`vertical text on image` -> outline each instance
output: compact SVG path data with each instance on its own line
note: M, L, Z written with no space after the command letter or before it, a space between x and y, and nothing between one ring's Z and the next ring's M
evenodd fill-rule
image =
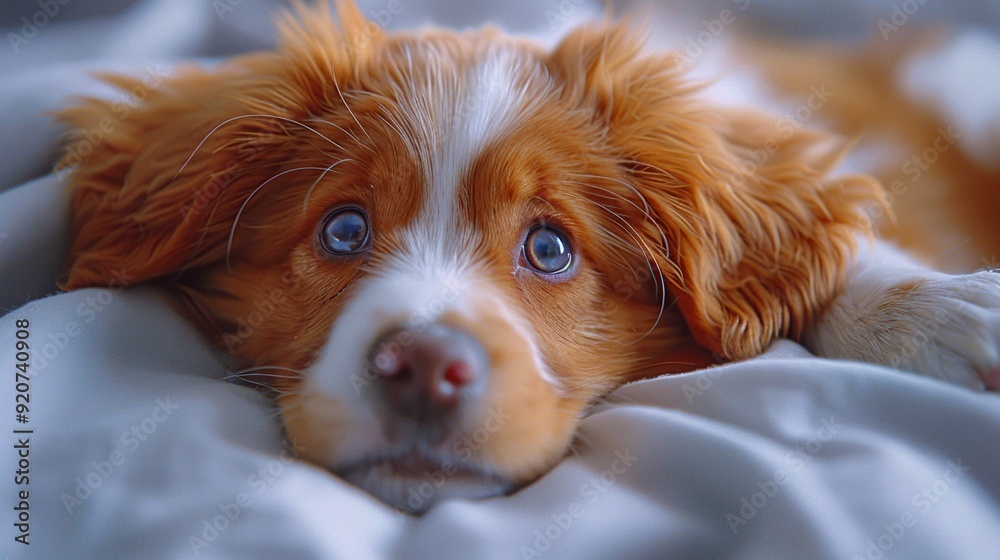
M14 358L13 369L15 389L13 440L13 456L16 462L13 479L17 488L13 508L15 519L13 525L17 531L13 540L24 545L30 545L30 439L34 429L29 426L31 380L30 375L31 348L30 321L24 317L14 321L13 354Z

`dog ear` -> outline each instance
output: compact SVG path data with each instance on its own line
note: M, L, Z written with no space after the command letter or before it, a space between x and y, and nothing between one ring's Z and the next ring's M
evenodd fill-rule
M883 203L881 188L875 179L859 176L829 177L846 147L830 136L801 127L801 123L745 112L719 110L696 97L697 89L685 75L680 56L642 54L640 34L627 24L594 26L575 30L552 52L551 65L582 103L589 104L607 129L607 140L620 158L629 182L646 200L652 220L633 225L645 238L692 335L702 346L729 359L741 359L760 354L776 337L796 337L832 301L842 284L845 265L850 262L857 237L872 234L867 209Z
M277 51L239 57L212 69L179 68L168 77L148 71L145 77L99 76L124 94L124 99L85 98L56 116L71 129L59 172L69 178L72 218L68 273L61 286L66 289L105 284L113 277L140 282L224 260L233 224L242 213L262 182L287 167L288 137L309 128L299 120L337 103L336 84L348 79L356 57L363 56L380 37L350 1L337 2L338 19L324 2L314 9L298 3L280 24L281 44Z
M210 71L182 69L169 78L158 76L146 80L118 75L101 75L102 79L129 94L125 100L87 98L58 114L58 119L72 127L59 171L68 177L72 216L68 275L62 286L67 289L103 284L116 275L140 282L185 268L196 267L219 257L222 218L232 213L222 206L233 199L219 194L241 187L234 184L235 170L244 168L253 158L242 157L229 143L233 136L208 134L215 126L244 112L223 94L239 81L233 69Z

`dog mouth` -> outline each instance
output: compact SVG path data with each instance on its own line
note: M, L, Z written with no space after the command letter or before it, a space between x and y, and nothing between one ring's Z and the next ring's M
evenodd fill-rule
M408 450L403 452L386 453L369 456L334 470L336 474L388 504L407 513L418 514L424 512L437 502L446 498L478 499L507 494L515 488L514 481L471 459L427 450Z

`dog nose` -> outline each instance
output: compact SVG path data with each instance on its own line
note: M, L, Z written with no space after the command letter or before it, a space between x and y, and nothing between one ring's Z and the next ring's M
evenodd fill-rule
M486 351L474 336L458 328L434 323L418 331L402 328L391 330L377 339L369 354L369 366L374 374L385 401L393 413L420 419L440 417L454 410L463 402L482 394L485 387L489 363Z

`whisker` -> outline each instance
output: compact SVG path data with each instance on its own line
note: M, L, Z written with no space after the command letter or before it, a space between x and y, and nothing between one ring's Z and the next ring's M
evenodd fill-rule
M389 127L396 132L400 139L405 141L408 137L404 132L401 124L395 118L391 116L379 115L375 116L384 124Z
M288 375L279 374L257 373L250 373L232 374L219 378L220 381L238 380L245 381L252 381L251 377L257 378L290 379Z
M349 104L347 103L342 91L337 81L336 72L331 72L333 79L335 88L341 100L344 104L352 118L369 140L370 142L375 143L355 115Z
M591 203L611 215L614 221L625 229L634 242L632 245L641 251L651 277L655 276L652 263L646 251L640 243L638 234L628 221L623 217L610 208L597 202L591 201ZM616 255L629 269L635 277L636 276L635 269L620 255ZM624 239L602 227L601 229L617 240L625 241ZM630 245L627 243L621 243L621 245Z
M328 120L320 118L317 116L313 116L306 122L313 122L321 124L324 124L337 129L349 137L357 144L372 153L375 153L374 148L367 144L362 143L358 137L354 132L348 130L343 127Z
M273 403L277 406L277 398L302 393L298 386L292 389L282 389L266 381L266 379L285 380L294 379L287 375L268 372L272 370L285 371L293 373L299 377L305 376L302 371L281 366L259 366L238 371L219 378L220 381L243 384L261 390L271 398Z
M287 170L278 173L265 181L253 190L249 196L245 199L238 212L235 218L227 241L225 259L227 272L231 272L231 249L237 226L242 214L252 198L269 183L278 178L289 173L306 170L323 170L326 168L309 166L311 167L300 167Z
M322 138L337 148L341 150L345 149L336 142L315 129L297 120L276 115L260 114L247 114L229 118L217 125L199 142L195 148L172 178L171 181L177 178L189 164L201 148L215 132L224 126L232 122L243 119L252 118L262 118L273 119L297 125Z
M648 202L635 188L622 181L617 182L628 187L639 196L642 201L644 206L640 209L639 205L620 194L595 184L585 182L573 181L572 183L604 192L621 200L639 210L644 216L656 229L660 237L665 252L663 256L665 259L669 258L669 247L667 238L659 223L651 214ZM576 176L600 178L599 177L582 174L575 174Z
M322 179L333 169L339 164L354 161L350 159L343 159L336 161L326 168L323 171L320 175L308 189L303 204L303 212L307 212L309 200L313 191Z
M619 179L608 177L603 177L589 174L575 173L573 175L579 177L595 179L604 179L609 180L623 186L635 194L639 198L643 205L641 209L632 201L625 197L606 188L588 183L579 183L579 184L602 190L619 198L629 204L640 210L647 220L656 228L665 252L664 259L668 260L670 255L670 248L667 237L659 222L652 213L648 199L637 189L632 185L625 181Z
M673 366L677 365L691 367L689 368L694 368L695 366L694 362L675 361L659 361L655 362L646 364L641 364L641 369L647 369L662 366ZM657 374L660 375L670 375L668 374Z
M255 381L250 379L240 378L238 380L239 383L252 385L256 388L263 389L267 391L272 391L279 392L271 386L263 382Z
M609 213L618 224L622 226L633 240L643 256L651 276L656 279L654 285L660 298L660 307L656 318L648 330L634 342L638 342L649 336L657 327L666 311L670 308L666 304L667 291L665 277L659 266L654 266L650 257L653 251L631 223L618 213L599 203L592 201L595 205ZM619 194L605 188L588 183L574 181L572 183L602 191L619 198L639 209L638 205ZM657 222L647 213L646 215L662 237L664 247L668 247L665 235ZM669 252L662 258L667 259Z
M230 373L230 376L234 376L244 375L248 373L253 373L256 375L262 376L285 377L277 374L261 373L254 373L259 371L276 370L289 372L304 376L305 375L302 371L297 369L274 365L266 365L262 366L257 366Z
M654 221L652 215L651 208L648 201L637 188L625 181L612 177L581 173L573 173L572 176L592 179L609 180L624 187L634 193L643 202L643 208L640 209L643 214L652 221ZM638 209L638 205L623 196L608 189L602 189L619 197L623 200L634 205Z

